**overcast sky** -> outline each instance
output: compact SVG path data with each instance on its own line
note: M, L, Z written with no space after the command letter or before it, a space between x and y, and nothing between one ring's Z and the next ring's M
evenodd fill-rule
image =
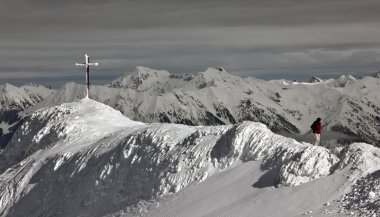
M115 78L131 72L139 65L159 69L165 69L172 73L190 73L203 71L210 66L221 66L231 73L245 77L250 76L268 79L286 78L303 80L315 75L326 78L344 74L362 75L380 71L380 0L261 0L117 0L1 0L0 8L0 83L9 82L18 84L27 82L48 83L56 86L68 81L82 82L84 74L83 69L74 66L75 62L83 62L85 53L89 54L93 60L99 62L100 66L90 72L95 83L107 82Z

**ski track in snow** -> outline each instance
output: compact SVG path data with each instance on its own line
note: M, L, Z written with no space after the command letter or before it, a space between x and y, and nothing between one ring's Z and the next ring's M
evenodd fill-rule
M306 212L310 209L318 210L326 200L332 200L343 194L342 186L348 188L352 182L365 175L380 169L379 149L364 143L353 144L342 151L342 156L338 157L325 148L312 145L274 134L263 124L250 122L234 125L203 127L195 127L171 124L145 124L128 119L119 112L105 105L89 99L84 99L80 101L38 110L24 124L20 132L24 139L17 146L6 149L3 155L10 158L25 147L40 147L0 175L0 216L103 216L193 216L197 213L201 216L252 216L252 212L257 212L256 216L295 216ZM45 123L38 129L25 130L32 124ZM282 202L273 204L277 198L281 198ZM280 211L273 211L273 205L278 207ZM318 195L322 191L327 195ZM210 206L210 201L216 204Z

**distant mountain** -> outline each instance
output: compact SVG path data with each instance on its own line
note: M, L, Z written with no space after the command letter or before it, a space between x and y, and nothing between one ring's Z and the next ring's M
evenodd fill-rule
M320 78L313 76L310 80L309 82L312 83L317 83L322 82L324 81Z
M331 208L324 205L343 196L356 181L380 169L380 150L368 144L358 143L345 147L338 155L323 147L304 143L272 133L266 126L260 123L248 122L233 125L213 126L190 126L171 124L147 124L130 120L119 112L108 106L90 99L83 99L78 101L40 109L30 114L16 132L11 141L2 154L0 160L0 215L6 217L26 216L30 217L45 216L107 216L111 217L122 216L231 216L242 217L257 213L261 216L299 216L309 210L320 210L321 214ZM346 203L336 202L332 211L341 213ZM281 208L279 213L273 206Z
M324 80L317 83L307 83L287 81L266 81L254 78L242 78L231 74L222 69L210 68L205 71L194 74L172 75L168 71L151 69L144 67L137 67L133 73L119 78L105 86L93 86L90 94L92 98L111 106L133 120L152 123L156 122L175 123L190 125L218 125L239 123L243 121L255 121L263 123L275 132L285 135L296 135L296 137L309 137L306 132L310 130L310 125L317 117L321 117L323 121L324 135L323 141L336 140L340 142L349 141L363 141L380 146L380 137L378 121L380 117L380 100L378 94L380 87L378 79L371 77L357 79L351 76L342 76L337 79ZM50 97L40 107L56 105L81 99L84 95L84 86L73 83L69 83Z
M379 127L380 115L380 100L377 94L380 90L379 80L372 77L357 79L352 76L342 76L337 79L320 80L316 83L299 82L280 80L267 81L254 78L242 78L229 73L221 68L210 68L203 72L192 74L171 74L164 70L156 70L144 67L137 67L135 71L128 75L121 77L106 85L91 86L90 94L91 98L115 108L133 120L151 123L159 122L164 123L174 123L190 125L219 125L240 123L244 121L256 121L267 125L272 131L304 141L311 141L311 134L306 134L310 129L311 123L318 117L322 118L323 126L322 144L327 145L333 143L348 143L354 141L363 141L380 146L380 131ZM35 106L31 110L76 101L84 97L85 90L83 85L68 83L44 101Z
M376 73L374 75L375 78L380 78L380 71Z
M357 79L351 75L343 75L339 77L340 78L330 80L330 82L329 83L335 87L344 87L349 84L353 82L357 81Z
M14 86L10 84L0 84L0 147L4 147L8 143L12 136L14 131L23 123L19 121L22 119L22 114L19 113L43 100L48 96L52 94L55 91L40 85L32 84L19 87Z
M128 117L134 120L146 122L155 122L178 123L190 125L219 125L229 123L236 123L246 120L260 121L268 125L274 130L283 130L287 132L298 132L298 129L282 114L277 113L278 109L273 108L273 103L266 103L268 96L257 89L257 94L254 94L256 91L250 82L221 70L213 68L209 68L205 72L201 72L194 75L171 75L166 71L155 70L142 67L137 67L136 71L129 75L118 79L106 86L94 86L91 91L92 98L111 106L119 110ZM68 102L80 99L83 95L83 87L72 83L66 85L53 96L48 99L44 106L57 105L64 102Z

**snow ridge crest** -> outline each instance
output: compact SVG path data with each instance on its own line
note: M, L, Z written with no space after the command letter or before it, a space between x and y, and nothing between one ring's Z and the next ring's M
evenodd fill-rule
M351 158L365 158L368 152L378 152L378 148L366 148L368 144L357 144L362 148L360 153L355 149L346 149L345 159L341 160L325 148L304 143L272 133L264 124L249 122L233 125L206 127L195 127L171 124L144 124L132 121L124 117L118 112L107 106L90 99L84 99L78 102L69 103L47 109L42 109L35 112L31 119L45 120L45 125L37 132L27 131L32 122L28 121L21 127L25 132L23 143L32 143L40 146L23 159L0 175L0 213L18 214L38 205L36 201L22 202L30 198L39 197L47 187L53 191L43 203L49 209L58 209L57 205L52 202L57 200L54 195L61 195L57 192L71 192L78 201L62 201L65 207L74 207L78 202L85 204L83 210L65 209L66 216L74 216L84 212L94 214L97 204L113 203L117 206L131 206L140 198L146 200L178 191L191 184L203 181L210 176L247 161L261 161L263 170L275 171L274 181L279 186L295 186L331 174L337 168L345 168L349 163ZM371 164L373 169L380 168L380 162L368 159L356 166L366 173L365 166ZM50 132L65 133L65 137L57 137L56 142L42 139ZM18 152L25 147L21 143ZM77 192L71 187L76 185ZM10 152L5 153L16 153L17 149Z

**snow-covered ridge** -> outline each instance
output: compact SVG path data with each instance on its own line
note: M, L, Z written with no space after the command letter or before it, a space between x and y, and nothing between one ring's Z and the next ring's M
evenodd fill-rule
M40 85L27 85L19 87L14 86L10 84L0 84L0 110L8 109L12 109L23 110L30 106L35 104L41 101L45 98L53 93L55 91Z
M171 124L144 124L132 121L110 107L89 99L85 99L78 102L38 110L28 119L18 131L8 147L4 151L2 159L11 159L26 149L30 150L13 166L0 175L0 215L5 216L32 216L49 215L53 210L64 216L101 216L127 206L132 206L142 200L147 200L173 192L177 192L188 185L203 181L212 175L228 169L247 161L260 161L263 169L276 173L275 182L280 186L295 186L328 175L338 168L344 168L351 163L351 159L361 159L353 169L360 168L362 173L356 173L354 179L368 172L367 164L373 165L371 169L380 169L379 152L378 148L368 148L368 144L358 144L352 147L362 147L362 152L347 148L343 159L340 159L325 148L297 142L293 139L274 134L262 123L246 122L234 125L199 127Z

